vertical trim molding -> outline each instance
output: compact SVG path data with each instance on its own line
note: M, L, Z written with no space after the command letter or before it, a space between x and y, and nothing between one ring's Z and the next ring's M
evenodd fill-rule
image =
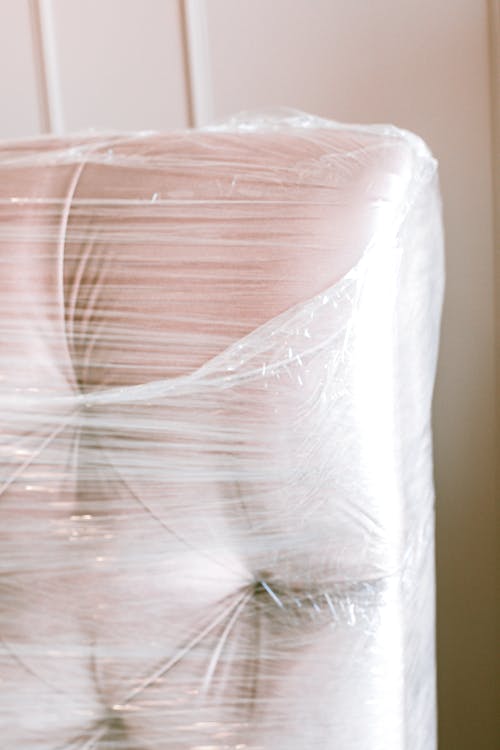
M206 0L181 0L181 12L185 58L187 89L187 96L189 103L189 119L191 127L198 127L211 123L214 118L214 106L210 59L207 10Z
M40 116L43 132L59 135L64 133L65 129L56 50L56 41L53 14L52 0L29 0L32 29L33 49L36 70Z
M36 81L36 91L38 104L40 128L42 133L47 134L51 132L51 124L47 91L47 86L45 64L40 20L39 7L37 0L28 0L28 4L31 28L32 56Z
M488 19L489 26L490 48L492 139L493 204L494 255L495 336L496 397L496 443L497 453L500 448L500 4L495 0L490 0ZM496 475L497 492L500 489L500 468L497 464Z

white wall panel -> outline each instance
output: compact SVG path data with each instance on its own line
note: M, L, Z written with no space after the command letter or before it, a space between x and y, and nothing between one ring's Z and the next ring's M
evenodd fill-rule
M63 130L81 130L89 127L128 129L161 129L187 126L188 113L181 19L177 0L53 0L47 4L47 14L52 16L55 45L54 55L57 61L59 95L61 102Z
M0 138L20 137L37 133L41 128L35 61L33 57L31 20L28 0L0 0Z
M440 160L447 244L447 286L441 356L435 404L438 543L438 617L441 750L477 750L495 747L494 664L495 638L492 614L495 604L493 573L495 566L495 458L494 311L491 152L490 82L486 0L243 0L207 0L208 31L215 112L219 117L240 109L283 104L349 122L389 121L422 134Z

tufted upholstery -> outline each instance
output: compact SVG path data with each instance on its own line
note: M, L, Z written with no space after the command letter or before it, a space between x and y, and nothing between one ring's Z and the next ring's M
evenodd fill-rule
M5 417L0 494L1 537L0 708L6 750L216 750L334 750L430 750L434 747L433 496L429 421L442 291L442 243L434 161L419 138L393 128L359 128L307 121L237 126L190 133L91 135L3 144L0 150L0 400Z

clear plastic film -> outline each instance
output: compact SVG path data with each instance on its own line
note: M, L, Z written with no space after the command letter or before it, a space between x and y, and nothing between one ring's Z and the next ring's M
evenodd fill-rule
M0 722L3 750L431 750L435 745L433 487L430 412L438 342L443 280L441 213L435 161L419 137L393 127L342 125L294 113L241 117L204 131L91 134L0 143Z

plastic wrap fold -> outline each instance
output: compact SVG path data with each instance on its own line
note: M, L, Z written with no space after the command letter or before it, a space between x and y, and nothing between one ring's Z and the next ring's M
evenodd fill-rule
M2 750L432 750L435 745L433 490L430 415L443 285L441 220L435 161L419 137L393 127L341 125L302 115L240 118L200 131L88 134L0 143L0 730Z

